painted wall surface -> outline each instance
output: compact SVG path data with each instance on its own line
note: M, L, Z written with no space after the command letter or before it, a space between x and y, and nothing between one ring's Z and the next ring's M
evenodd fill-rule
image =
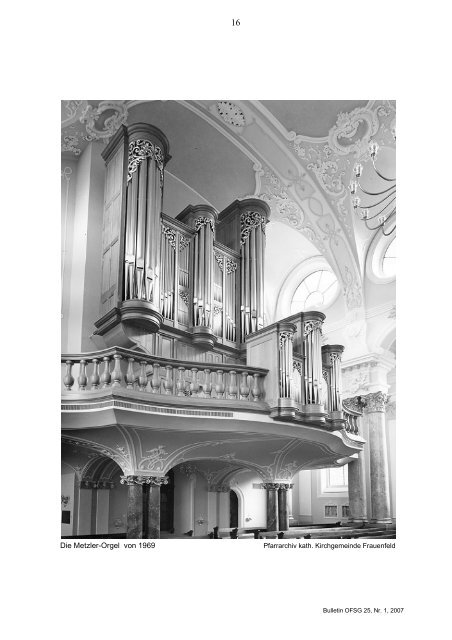
M86 489L80 488L79 492L78 511L78 526L77 531L78 535L88 535L92 533L92 489Z
M174 470L174 523L175 535L179 536L186 532L194 529L194 484L195 478L190 478L176 467Z
M97 499L96 522L96 528L95 530L96 534L104 534L108 533L109 510L110 490L108 489L97 489Z
M69 497L69 501L65 507L62 503L62 510L70 510L70 524L65 524L61 523L61 536L73 535L74 517L74 510L75 506L74 501L74 494L75 472L66 465L63 464L63 468L61 478L61 495L64 496Z
M76 188L77 168L77 162L72 160L65 160L62 162L61 169L61 317L61 334L62 352L67 351L68 335L68 325L70 298L70 288L68 285L71 279L72 265L72 250L74 217Z
M163 205L162 209L165 214L174 218L190 204L194 205L203 204L210 204L207 200L181 180L166 170L165 175Z
M312 481L312 472L308 470L297 472L294 477L293 482L294 486L292 490L292 513L294 520L294 524L310 524L313 522L312 517L312 491L311 487Z
M348 491L338 492L330 492L322 489L321 474L323 470L312 470L312 482L311 486L312 494L312 516L314 524L322 524L333 523L340 520L343 522L348 522L348 516L342 516L342 506L349 505ZM325 517L325 505L337 506L337 516Z
M237 474L231 483L231 488L236 490L239 500L239 514L238 525L245 528L256 527L266 528L266 491L260 487L262 480L258 475L250 471L244 471ZM254 487L258 484L259 488Z

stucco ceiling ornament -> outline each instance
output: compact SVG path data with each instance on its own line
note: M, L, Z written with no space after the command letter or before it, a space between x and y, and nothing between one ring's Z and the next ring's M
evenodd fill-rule
M362 291L361 286L357 279L356 275L345 265L345 272L343 280L344 284L344 296L346 303L348 309L351 309L361 307L362 303Z
M260 180L259 178L261 193L252 197L257 197L267 202L270 207L272 220L278 220L302 232L316 247L323 255L327 252L320 238L310 223L305 221L305 214L301 207L289 196L287 189L282 183L280 179L275 175L265 166L260 173ZM313 192L312 187L300 179L303 184L303 197L308 198ZM298 183L298 181L293 180L291 184Z
M277 476L280 479L291 480L299 466L298 462L295 460L285 465L278 471Z
M113 459L124 472L130 471L130 457L128 453L124 454L120 451L120 446L116 444L117 451L104 445L88 441L79 440L74 438L70 439L63 438L63 442L75 445L75 446L86 447L94 450L106 457Z
M66 100L62 101L62 105L61 124L62 128L66 127L71 124L77 121L88 104L86 100Z
M363 106L348 113L339 112L335 126L330 130L328 138L329 145L332 151L340 156L353 154L357 157L361 157L368 145L369 141L377 132L379 128L379 122L376 111Z
M246 125L246 119L244 114L241 108L236 104L232 102L228 101L221 101L216 103L216 108L219 115L227 124L237 127L242 127Z
M163 445L159 445L158 447L152 449L145 452L151 455L143 457L139 464L138 469L141 470L147 469L149 471L163 471L164 463L168 456L168 454Z
M64 152L72 152L75 156L79 156L81 153L81 149L78 147L79 143L79 139L78 134L74 133L74 134L65 135L62 140L61 151Z
M128 109L124 102L117 101L101 101L97 107L88 104L85 108L80 118L80 122L86 125L86 132L94 138L92 139L107 141L118 130L120 126L126 123L128 115ZM113 115L108 116L104 121L101 128L96 127L102 113L113 111Z

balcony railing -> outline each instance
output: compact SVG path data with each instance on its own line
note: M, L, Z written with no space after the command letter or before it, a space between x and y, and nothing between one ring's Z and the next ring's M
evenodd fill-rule
M106 389L123 388L153 394L160 394L165 396L194 397L222 400L238 400L256 402L264 399L264 379L268 372L266 369L232 364L206 363L178 360L148 355L125 349L116 347L84 354L62 354L62 394L96 392Z

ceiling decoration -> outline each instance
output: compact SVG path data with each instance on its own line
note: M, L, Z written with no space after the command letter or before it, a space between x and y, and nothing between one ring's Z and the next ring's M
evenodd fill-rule
M128 115L128 109L125 101L102 101L71 100L62 102L61 125L61 152L78 157L90 141L99 140L107 143L121 125L126 123Z
M246 119L241 107L229 101L221 101L216 103L217 111L221 118L228 124L232 125L236 127L243 127L246 123Z

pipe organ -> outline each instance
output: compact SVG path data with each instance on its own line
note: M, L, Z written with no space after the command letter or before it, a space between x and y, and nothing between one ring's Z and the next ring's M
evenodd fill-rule
M96 334L103 336L107 346L131 347L137 344L137 335L162 333L172 335L175 341L189 342L199 351L229 349L230 356L243 359L245 337L264 328L264 275L265 229L269 213L268 204L255 198L236 200L220 214L210 205L190 205L174 218L162 212L165 165L170 158L168 141L162 132L149 124L134 124L128 127L123 126L111 140L103 154L107 167L104 227L118 229L115 261L107 250L104 254L103 273L109 272L103 286L102 299L109 299L108 305L101 304L102 317L96 322ZM110 205L112 184L115 192L115 209ZM158 356L158 347L152 349Z

